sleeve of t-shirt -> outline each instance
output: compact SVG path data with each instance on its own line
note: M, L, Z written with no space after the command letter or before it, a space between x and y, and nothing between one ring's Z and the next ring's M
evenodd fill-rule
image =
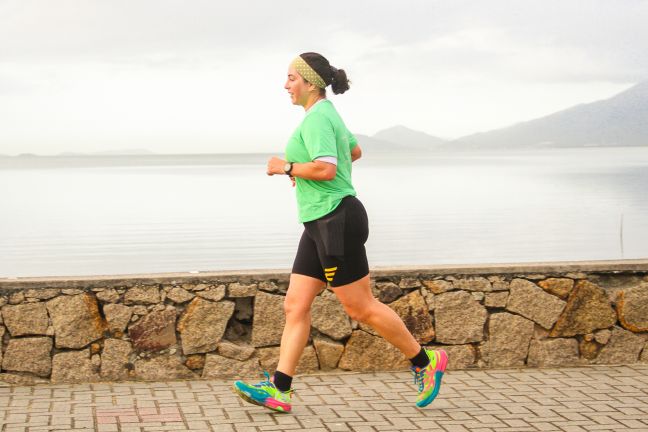
M349 150L352 151L358 144L356 137L350 132L348 132L348 138L349 146Z
M337 150L335 134L331 123L328 118L318 113L313 113L304 120L302 131L302 138L311 160L324 156L328 156L337 157Z

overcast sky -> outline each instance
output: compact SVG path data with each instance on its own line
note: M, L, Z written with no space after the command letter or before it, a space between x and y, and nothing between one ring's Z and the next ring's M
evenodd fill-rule
M317 51L326 56L334 66L345 69L352 82L349 93L330 97L353 132L370 135L394 125L402 125L440 137L453 138L535 118L578 104L606 98L648 78L648 1L629 0L447 1L330 0L318 3L290 1L100 0L0 0L0 154L54 154L66 151L91 152L144 148L159 153L279 151L304 114L302 108L293 106L283 86L289 62L300 52Z

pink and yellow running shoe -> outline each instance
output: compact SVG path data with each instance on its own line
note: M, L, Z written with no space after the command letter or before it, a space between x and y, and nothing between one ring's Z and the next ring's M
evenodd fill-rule
M416 407L424 407L430 404L437 396L440 389L442 377L446 368L448 360L447 353L443 350L425 350L431 362L425 368L411 367L414 377L414 383L418 385L418 390L419 394L416 403Z
M268 372L263 372L267 380L254 384L249 384L242 381L236 381L232 386L233 391L246 401L258 405L263 406L272 410L285 413L291 412L291 398L293 391L292 389L286 392L282 392L275 387L274 383L270 381L270 376Z

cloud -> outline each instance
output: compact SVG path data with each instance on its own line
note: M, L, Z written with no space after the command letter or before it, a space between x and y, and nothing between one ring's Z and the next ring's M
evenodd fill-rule
M576 104L606 97L648 77L648 1L459 1L410 0L399 2L364 0L349 2L333 0L319 6L283 0L230 2L163 0L124 1L62 0L55 2L32 0L0 0L0 114L5 122L0 128L0 152L73 150L60 147L72 142L106 151L114 142L152 145L154 151L212 151L216 147L228 150L233 142L241 149L281 148L285 137L303 113L288 104L282 87L287 64L294 55L304 51L321 51L338 67L346 69L352 81L352 92L333 99L352 129L367 134L399 123L437 135L457 136L525 120Z

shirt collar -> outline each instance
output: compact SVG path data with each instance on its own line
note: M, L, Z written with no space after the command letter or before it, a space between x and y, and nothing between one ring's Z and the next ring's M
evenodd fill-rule
M323 98L319 100L314 104L307 110L306 109L306 113L310 112L313 108L321 102L324 101L328 100L327 98Z

